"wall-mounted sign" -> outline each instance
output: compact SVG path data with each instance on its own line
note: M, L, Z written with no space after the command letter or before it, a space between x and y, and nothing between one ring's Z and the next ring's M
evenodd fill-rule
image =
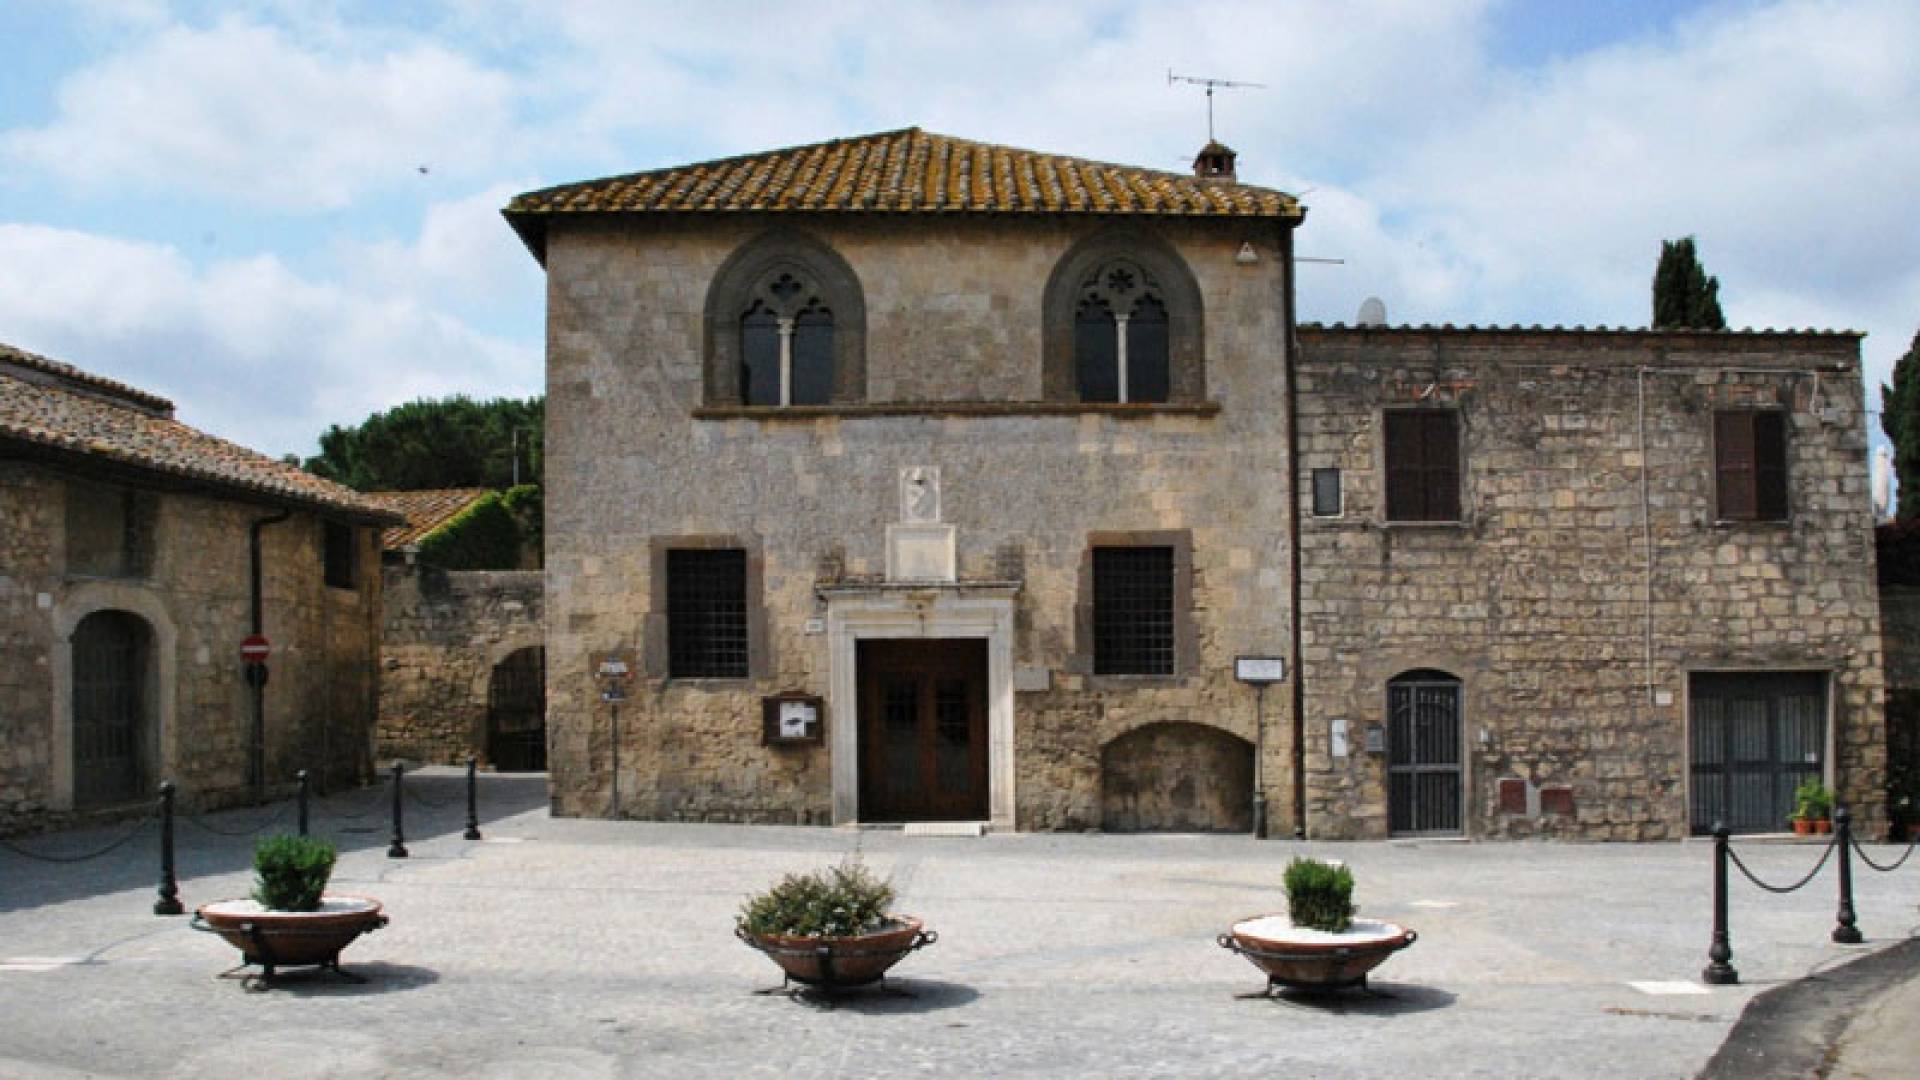
M636 666L632 650L617 649L601 652L596 652L589 654L594 677L605 680L631 681L635 676Z
M762 745L793 745L818 744L823 741L823 700L820 696L791 691L763 698Z
M1239 681L1255 685L1263 685L1285 681L1286 677L1286 662L1284 658L1264 656L1242 656L1235 659L1235 678Z

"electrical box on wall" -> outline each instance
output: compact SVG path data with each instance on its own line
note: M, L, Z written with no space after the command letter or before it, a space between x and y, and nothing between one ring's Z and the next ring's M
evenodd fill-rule
M779 746L816 745L824 742L823 701L821 697L800 692L783 692L763 699L763 718L762 745Z

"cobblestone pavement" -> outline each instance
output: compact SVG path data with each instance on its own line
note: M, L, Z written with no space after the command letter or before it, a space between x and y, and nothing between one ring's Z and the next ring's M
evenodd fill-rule
M0 1076L281 1077L370 1076L552 1077L929 1076L1692 1076L1709 1061L1755 993L1843 964L1915 932L1920 858L1896 874L1857 873L1863 947L1831 945L1836 880L1831 867L1809 889L1779 898L1736 881L1731 908L1737 987L1699 986L1709 933L1709 844L1434 843L1302 844L1221 837L1025 834L966 839L818 828L704 826L550 819L540 778L485 777L483 842L461 840L458 775L432 769L410 785L439 806L409 805L411 858L392 860L378 791L342 796L316 807L316 829L343 844L334 889L380 897L393 925L354 944L343 957L364 986L316 975L258 994L218 975L238 960L231 948L178 919L152 916L156 854L146 836L95 862L50 866L0 854ZM770 963L730 937L740 898L786 871L819 867L855 850L899 886L901 910L924 916L941 941L904 961L893 984L913 997L861 995L825 1005L751 993L779 982ZM1377 972L1384 997L1245 999L1262 984L1251 966L1212 943L1235 918L1284 908L1278 879L1288 857L1305 851L1353 866L1363 913L1416 926L1422 938ZM180 826L181 898L191 906L247 892L249 840ZM1741 847L1754 870L1776 881L1796 878L1818 858L1813 846L1749 842ZM18 840L42 852L81 852L116 835L111 828ZM266 820L260 809L210 816L204 823L234 833Z

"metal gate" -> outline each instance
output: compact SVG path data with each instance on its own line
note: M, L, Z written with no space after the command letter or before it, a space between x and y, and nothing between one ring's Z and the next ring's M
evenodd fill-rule
M1690 823L1694 833L1706 833L1719 821L1735 833L1784 831L1794 807L1794 790L1803 780L1823 777L1826 736L1825 675L1818 673L1754 673L1694 674L1691 684L1690 767L1691 776Z
M74 797L76 806L89 807L129 801L147 793L146 676L149 631L139 617L120 611L100 611L86 616L72 634Z
M489 686L488 733L487 756L498 771L542 771L546 769L544 647L530 647L515 651L493 669Z
M1389 831L1395 835L1439 835L1460 833L1462 797L1460 681L1439 672L1418 672L1390 681L1388 740Z

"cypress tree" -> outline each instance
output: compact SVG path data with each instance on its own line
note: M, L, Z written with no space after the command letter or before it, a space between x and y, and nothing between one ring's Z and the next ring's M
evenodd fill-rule
M1908 350L1894 365L1892 386L1883 383L1881 425L1893 445L1895 474L1899 481L1896 516L1903 520L1920 517L1920 332L1917 332Z
M1697 257L1694 237L1688 236L1676 241L1664 241L1653 284L1653 329L1726 329L1726 322L1717 299L1718 279L1706 275Z

